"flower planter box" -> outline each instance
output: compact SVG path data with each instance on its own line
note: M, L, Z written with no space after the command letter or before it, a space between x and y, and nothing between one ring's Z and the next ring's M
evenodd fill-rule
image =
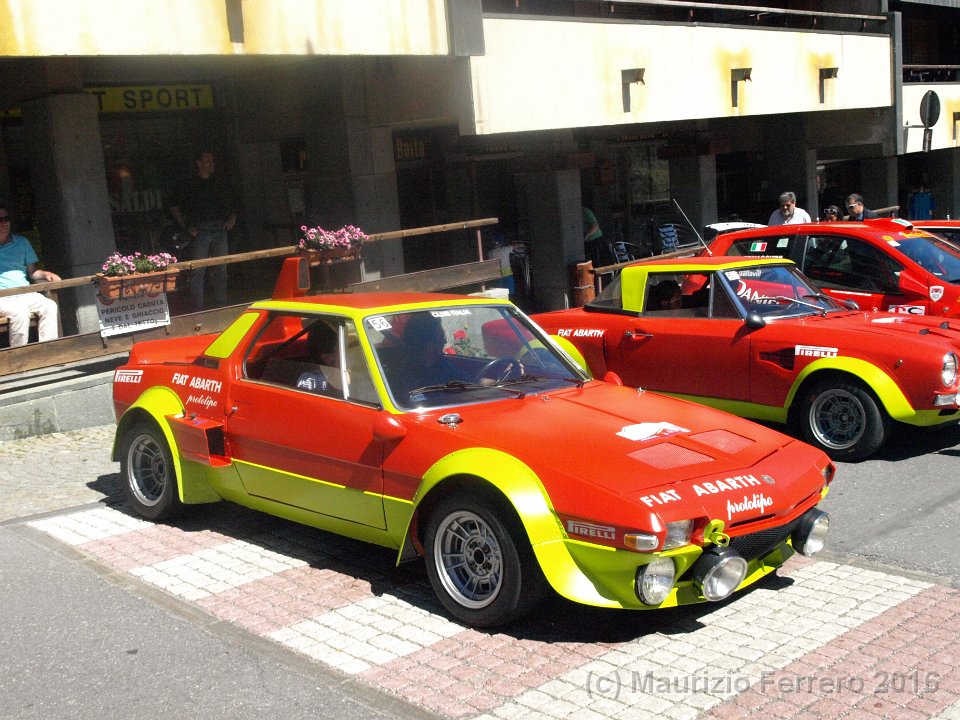
M179 269L166 269L160 271L122 276L109 276L99 273L95 276L94 282L97 287L98 294L105 299L125 299L148 294L154 295L175 290L179 273Z
M339 248L302 248L300 252L302 256L308 259L311 267L349 260L359 259L360 255L360 248Z

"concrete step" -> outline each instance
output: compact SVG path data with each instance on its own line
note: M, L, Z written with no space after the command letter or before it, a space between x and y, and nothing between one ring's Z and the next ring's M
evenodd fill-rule
M120 354L20 373L13 373L0 378L0 440L11 440L108 424L114 421L111 399L111 388L114 369L126 360L127 353Z

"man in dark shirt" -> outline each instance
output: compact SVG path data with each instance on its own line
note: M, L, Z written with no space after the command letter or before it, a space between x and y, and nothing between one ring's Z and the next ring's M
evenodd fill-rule
M175 204L169 209L175 220L193 239L187 248L190 261L228 254L228 232L234 227L237 218L236 205L232 188L226 180L215 173L215 161L213 151L201 149L196 158L196 174L183 185ZM209 271L214 306L224 305L226 300L227 273L225 264L206 268L194 269L190 286L191 298L194 311L201 311L204 306L204 293L205 271Z

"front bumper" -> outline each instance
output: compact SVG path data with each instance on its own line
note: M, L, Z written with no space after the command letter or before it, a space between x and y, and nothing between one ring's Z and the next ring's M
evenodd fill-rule
M534 549L546 577L556 592L572 601L602 607L633 609L666 608L708 602L695 579L698 561L714 546L689 545L670 551L646 554L606 547L577 540L565 539L537 545ZM751 585L783 565L795 552L791 537L805 516L801 515L789 523L752 534L731 538L729 548L746 560L746 573L733 594ZM656 605L644 604L637 595L636 584L638 569L660 558L671 558L676 568L673 586L663 601ZM805 512L819 512L815 507Z

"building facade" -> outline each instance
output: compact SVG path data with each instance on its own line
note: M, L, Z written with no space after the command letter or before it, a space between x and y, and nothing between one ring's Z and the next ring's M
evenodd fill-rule
M374 232L493 216L501 219L490 238L516 246L524 266L517 299L531 310L562 307L571 301L570 266L584 259L581 206L593 208L605 236L654 251L662 224L702 225L732 217L765 223L782 190L793 190L812 216L852 191L864 194L870 207L906 207L911 192L925 187L936 199L939 216L960 213L958 126L960 122L960 1L792 0L762 6L712 2L545 0L164 0L133 4L122 0L7 0L0 12L0 107L3 111L0 191L16 204L19 230L29 230L44 262L65 277L93 273L113 248L154 250L170 221L167 209L200 147L212 149L243 200L241 221L230 239L234 251L294 244L302 224L336 227L350 223ZM363 262L367 278L477 259L472 238L429 237L372 245ZM65 331L84 332L97 327L91 294L63 298Z

